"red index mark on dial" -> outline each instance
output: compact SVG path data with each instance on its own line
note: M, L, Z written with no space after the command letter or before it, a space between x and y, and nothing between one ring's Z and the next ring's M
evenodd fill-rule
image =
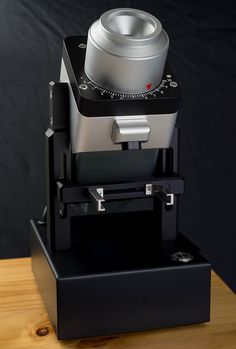
M152 85L152 83L148 83L147 82L146 87L148 91L151 89Z

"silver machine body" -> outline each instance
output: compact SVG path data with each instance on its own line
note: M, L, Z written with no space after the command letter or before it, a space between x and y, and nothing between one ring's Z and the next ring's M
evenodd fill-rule
M70 134L72 149L73 153L89 152L112 151L122 150L122 138L118 144L112 136L113 132L114 123L121 121L130 120L130 137L124 138L124 142L128 140L133 142L136 129L137 133L137 137L136 140L140 140L142 142L142 149L167 148L170 143L174 126L176 121L177 113L169 114L139 115L117 115L93 117L82 115L78 109L65 66L62 60L61 69L60 81L65 82L69 84L70 98ZM148 137L145 141L142 140L142 134L139 135L139 127L136 126L140 124L141 121L147 124L150 130Z
M123 98L134 98L138 95L145 99L145 94L161 85L169 44L169 39L159 20L153 16L141 10L129 9L115 9L105 13L90 27L87 40L84 70L89 81L99 87L102 92L117 93ZM82 154L96 153L96 165L87 167L76 165L80 172L80 178L84 178L83 171L96 172L99 180L105 179L110 181L119 179L119 175L125 180L137 177L139 171L141 175L151 175L158 156L158 149L169 147L178 112L168 113L161 113L141 115L120 115L114 111L113 115L100 116L83 115L79 109L64 60L62 58L60 81L68 83L70 98L70 137L72 153L76 155L76 160L79 164ZM139 142L142 150L156 150L147 162L150 152L145 154L138 149L139 155L132 156L125 153L122 149L124 142ZM105 175L103 169L107 167L107 161L111 164ZM82 83L81 88L86 89L87 85ZM83 154L83 165L87 161ZM142 162L146 168L146 172L142 168ZM118 152L124 154L114 156ZM96 180L91 177L91 181Z

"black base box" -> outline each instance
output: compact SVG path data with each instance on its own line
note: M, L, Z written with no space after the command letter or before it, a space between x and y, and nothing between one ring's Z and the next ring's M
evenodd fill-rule
M58 339L71 339L98 336L191 324L209 321L210 311L210 285L211 269L210 265L201 255L195 246L181 235L174 241L155 242L150 239L132 237L128 239L127 235L123 238L118 237L111 234L102 240L95 234L86 233L86 237L80 238L72 244L72 249L63 251L51 251L47 248L46 237L46 227L39 225L32 219L31 224L32 254L32 269L37 283L42 295L53 326L57 335ZM174 262L170 256L177 251L188 251L194 258L191 262L187 263Z

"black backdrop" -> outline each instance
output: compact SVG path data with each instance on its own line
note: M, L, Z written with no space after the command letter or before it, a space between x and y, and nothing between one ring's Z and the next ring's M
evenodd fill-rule
M233 1L218 1L210 2L205 0L193 1L160 0L152 1L76 1L60 0L56 1L44 0L0 0L0 189L0 258L25 256L29 254L29 218L41 214L45 201L44 156L44 132L47 126L48 92L48 81L59 79L62 39L69 35L86 35L89 26L102 12L115 7L135 7L151 12L160 19L170 38L169 61L181 85L183 92L182 104L178 119L181 130L181 173L186 179L186 192L181 200L180 219L180 227L192 240L198 244L212 263L216 271L236 290L236 214L235 210L236 180L236 106L236 7Z

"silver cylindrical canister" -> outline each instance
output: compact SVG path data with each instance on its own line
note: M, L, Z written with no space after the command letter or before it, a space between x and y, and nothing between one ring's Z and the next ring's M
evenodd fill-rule
M127 94L131 94L144 93L155 88L161 82L169 44L168 36L162 28L160 21L152 15L146 12L135 9L120 8L105 12L98 20L93 23L89 30L87 44L85 64L85 71L87 75L94 83L103 88L116 92Z

